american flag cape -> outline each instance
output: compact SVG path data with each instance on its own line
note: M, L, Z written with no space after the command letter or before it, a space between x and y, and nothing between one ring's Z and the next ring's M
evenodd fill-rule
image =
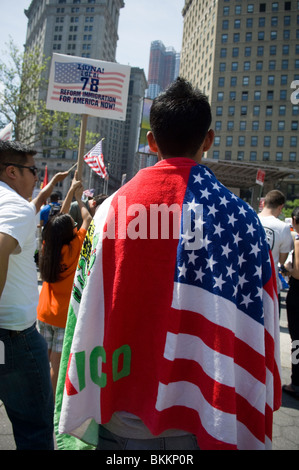
M64 391L59 406L59 435L73 436L96 446L98 423L108 423L114 412L124 410L140 417L155 436L172 427L196 434L200 449L271 449L273 411L281 406L278 305L273 264L263 229L255 212L220 183L208 168L185 158L164 160L149 168L143 170L102 204L95 215L93 241L87 257L80 260L75 280L69 315L72 326L65 334L67 365L60 375L60 389ZM161 209L159 227L153 223L155 212L149 212L153 205ZM180 207L179 235L177 236L175 210ZM164 208L171 208L166 229Z
M102 147L102 140L97 143L83 158L84 160L94 172L96 172L100 177L105 178L108 176L104 162Z

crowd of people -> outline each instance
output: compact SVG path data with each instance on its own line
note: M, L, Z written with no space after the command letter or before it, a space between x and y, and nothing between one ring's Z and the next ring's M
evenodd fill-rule
M34 159L35 151L17 142L0 142L0 341L4 344L5 360L0 365L0 396L12 425L17 449L54 449L53 424L56 388L71 295L81 248L92 220L99 240L94 247L95 260L86 278L78 313L84 332L77 327L73 358L91 338L101 338L101 343L94 345L96 352L101 351L104 367L120 348L128 360L125 373L113 365L113 381L107 371L103 374L112 384L100 380L101 406L98 394L92 394L87 404L98 426L97 445L98 450L139 449L196 450L201 449L268 448L271 441L272 413L280 407L281 393L277 340L279 333L279 315L276 293L280 291L278 266L284 267L289 280L287 307L290 334L293 341L299 340L297 305L299 289L299 240L279 218L286 199L279 191L272 191L266 196L263 210L258 216L249 206L223 186L202 163L202 156L213 144L212 116L207 97L179 77L167 90L153 101L150 118L149 146L158 156L158 164L141 171L110 198L104 195L89 199L87 205L82 201L83 187L75 175L65 200L60 204L54 191L56 184L64 180L69 172L57 173L35 199L30 200L38 179ZM144 211L147 222L153 207L188 207L180 214L192 214L187 232L182 221L179 240L175 235L176 214L167 212L168 236L149 237L150 228L142 233L144 219L138 218L133 236L124 236L124 229L132 235L132 216ZM42 240L38 261L43 286L39 295L36 265L34 261L36 217L41 210ZM292 383L284 386L284 391L299 399L299 367L292 364ZM85 419L84 412L69 396L65 421ZM293 212L292 223L295 233L299 233L299 207ZM129 209L123 218L119 204L125 200ZM162 230L165 220L162 213L158 227ZM91 387L100 383L93 377ZM108 237L112 226L114 237ZM72 377L72 361L68 377Z

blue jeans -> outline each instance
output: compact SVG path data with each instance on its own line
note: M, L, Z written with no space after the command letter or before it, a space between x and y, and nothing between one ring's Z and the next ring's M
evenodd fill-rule
M199 450L199 449L195 435L186 435L178 437L168 437L162 438L160 437L148 439L129 439L120 437L109 431L100 425L99 428L99 438L97 448L97 450L113 451L116 450L167 450L181 451L188 450Z
M46 342L34 326L20 332L16 332L0 328L0 337L2 356L0 363L0 399L4 405L8 416L12 424L17 450L54 450L53 433L53 425L54 405L53 392L51 382L47 346Z

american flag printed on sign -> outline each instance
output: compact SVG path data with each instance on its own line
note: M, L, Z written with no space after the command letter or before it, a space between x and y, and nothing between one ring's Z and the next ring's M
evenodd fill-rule
M101 177L103 178L107 178L108 176L104 162L104 160L102 148L102 140L97 143L95 147L94 147L83 157L85 162L86 162L91 169Z
M57 62L56 64L55 62L55 81L58 83L65 83L72 84L70 83L77 84L75 83L82 85L81 78L81 73L79 69L78 68L78 64L76 63L61 63Z
M94 218L95 228L92 261L85 272L78 268L70 311L76 316L76 330L65 333L73 337L65 378L65 384L59 432L76 436L85 441L96 423L108 423L114 411L121 410L138 415L155 436L168 428L180 429L195 434L201 449L266 449L271 447L273 411L279 408L281 399L278 308L274 271L264 231L255 212L220 183L209 169L188 159L177 158L162 161L151 167L143 170L102 204ZM160 210L178 205L181 209L180 237L150 237L150 223L155 214L148 215L155 204ZM97 369L87 373L95 354L98 359ZM168 219L170 227L175 220L174 216Z

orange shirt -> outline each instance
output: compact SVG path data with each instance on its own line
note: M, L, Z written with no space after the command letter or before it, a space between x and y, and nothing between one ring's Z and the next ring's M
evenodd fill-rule
M60 274L61 280L54 283L43 282L39 298L39 303L37 309L37 318L42 321L53 326L65 328L66 324L69 304L73 285L74 277L82 245L86 235L86 230L81 228L69 245L63 245L61 263L66 269Z

